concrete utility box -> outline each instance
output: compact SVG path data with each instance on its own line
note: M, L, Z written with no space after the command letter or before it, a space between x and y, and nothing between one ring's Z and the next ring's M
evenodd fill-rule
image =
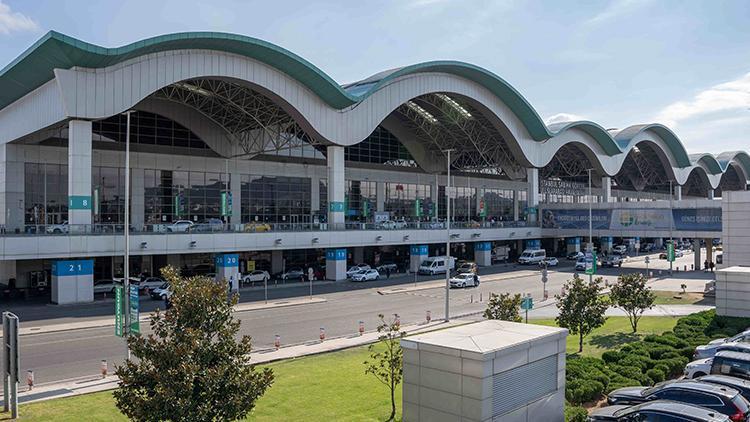
M748 217L748 209L750 209L750 191L724 191L722 194L722 230L721 235L723 250L722 263L719 267L727 267L739 265L750 265L750 220Z
M559 328L491 320L408 337L401 340L404 356L403 403L403 420L408 422L421 421L477 421L530 422L534 421L555 422L564 420L565 360L565 343L568 330Z
M715 292L716 314L720 315L736 317L750 317L750 267L733 266L716 271Z

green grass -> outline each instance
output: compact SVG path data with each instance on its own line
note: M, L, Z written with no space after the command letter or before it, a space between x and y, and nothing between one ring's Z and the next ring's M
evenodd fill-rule
M693 304L704 301L703 294L699 293L687 293L683 294L680 292L676 292L654 291L656 296L655 305ZM679 296L680 298L675 298L675 296Z
M363 362L368 355L366 346L342 351L285 361L268 365L274 370L276 381L261 399L247 421L272 421L287 420L310 421L353 420L360 421L385 421L390 412L390 401L388 389L371 375L365 375ZM110 391L73 397L20 405L19 412L22 421L128 421L116 408ZM396 392L397 406L397 421L401 418L401 386ZM0 420L9 419L9 415L0 412Z
M639 340L644 336L650 334L658 334L672 330L679 317L645 316L640 319L638 326L638 333L633 334L627 317L608 317L606 323L584 338L583 356L600 357L603 352L609 349L623 345L630 342ZM578 336L570 334L567 338L567 345L566 350L568 354L576 354L578 350ZM556 326L554 319L541 319L537 320L530 320L531 323L549 326Z
M366 346L347 350L269 364L276 376L274 384L258 402L248 421L277 421L281 420L314 421L350 420L363 421L384 421L389 414L390 406L387 388L370 375L365 375L363 362L368 355ZM110 391L22 405L19 410L21 421L127 421L116 408ZM661 333L672 329L678 318L666 317L642 317L638 334L632 336L627 317L609 317L606 324L584 339L584 356L600 356L603 351L637 339L646 334ZM567 341L567 351L572 354L577 351L577 336L570 335ZM401 412L401 386L397 390L397 417ZM531 320L535 324L555 326L554 320ZM10 419L7 414L0 413L0 420Z

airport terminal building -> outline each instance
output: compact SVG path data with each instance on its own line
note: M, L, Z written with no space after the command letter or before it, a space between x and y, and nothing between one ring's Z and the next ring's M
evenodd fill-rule
M205 32L164 35L116 48L100 47L51 31L0 72L0 283L30 288L40 274L50 274L56 284L61 277L108 278L122 274L125 219L125 144L129 139L130 233L131 274L154 273L169 263L189 272L199 268L215 272L214 263L235 265L240 273L259 267L275 274L295 267L315 269L316 278L343 279L347 265L393 263L413 270L421 258L445 253L445 240L452 241L452 255L489 265L494 248L506 245L513 257L529 246L557 254L580 248L588 234L588 203L594 202L594 243L603 250L620 243L659 242L668 236L707 240L721 235L719 198L724 190L746 190L750 161L747 152L689 155L672 130L657 123L610 130L588 120L548 126L517 90L488 70L463 62L435 61L384 71L357 82L341 85L306 60L274 44L239 35Z

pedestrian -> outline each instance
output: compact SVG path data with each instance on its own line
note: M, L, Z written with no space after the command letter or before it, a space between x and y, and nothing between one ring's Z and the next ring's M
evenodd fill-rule
M713 261L712 260L709 264L710 270L712 272L714 272L714 269L715 265Z
M704 272L707 272L709 267L708 260L704 260Z

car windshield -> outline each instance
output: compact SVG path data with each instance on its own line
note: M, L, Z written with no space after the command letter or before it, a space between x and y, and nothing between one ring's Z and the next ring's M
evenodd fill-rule
M655 392L661 389L666 385L671 383L674 381L664 381L654 385L653 387L645 389L641 392L641 396L645 397L646 396L650 395Z

